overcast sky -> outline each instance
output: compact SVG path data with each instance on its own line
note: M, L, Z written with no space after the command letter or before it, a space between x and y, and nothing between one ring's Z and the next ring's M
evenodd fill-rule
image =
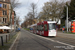
M19 0L20 5L19 6L18 8L15 8L16 15L19 16L20 16L21 22L21 24L24 20L24 16L28 15L26 14L31 10L29 10L31 2L32 3L38 4L37 5L37 9L38 11L36 12L40 12L41 11L43 6L45 2L52 1L54 0ZM64 1L66 2L67 0ZM58 0L60 1L62 0Z

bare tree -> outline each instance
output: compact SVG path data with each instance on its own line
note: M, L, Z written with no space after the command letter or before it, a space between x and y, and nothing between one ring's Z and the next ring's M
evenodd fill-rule
M11 10L10 15L10 19L11 27L12 29L12 13L16 7L19 7L17 6L21 3L17 2L20 0L10 0L11 5L10 8L11 6L10 12ZM12 30L11 29L11 31L12 31Z
M29 19L33 19L33 15L32 12L29 12L27 15Z
M11 0L11 6L13 9L17 7L18 7L19 3L20 5L19 0Z
M33 16L32 12L30 12L26 15L28 16L25 16L25 21L28 21L30 26L31 24L32 26L32 22L35 22L33 20Z
M16 23L18 27L20 23L21 22L20 17L16 17Z
M36 10L37 7L35 3L31 3L30 7L31 5L31 9L30 9L32 13L33 16L31 17L34 19L37 11Z

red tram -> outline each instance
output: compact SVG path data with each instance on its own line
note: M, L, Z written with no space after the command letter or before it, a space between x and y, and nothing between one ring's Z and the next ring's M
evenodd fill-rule
M56 30L56 22L54 21L42 21L44 22L40 22L36 24L35 24L31 27L33 27L33 33L34 33L45 36L56 36L57 31Z

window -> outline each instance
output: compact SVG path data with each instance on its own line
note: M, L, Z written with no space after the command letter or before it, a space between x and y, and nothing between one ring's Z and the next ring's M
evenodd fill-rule
M1 3L0 6L1 7L2 7Z
M3 4L3 8L7 8L7 5L5 4Z
M37 27L37 30L41 31L39 30L41 30L41 26L39 24Z
M4 22L4 17L3 19L3 24Z
M5 3L5 8L7 8L7 5Z
M44 28L43 25L40 25L40 29L42 32Z
M42 32L44 28L44 27L42 24Z
M5 24L6 22L6 17L5 19Z
M3 23L6 23L6 18L3 18Z
M42 25L40 25L40 31L42 31Z
M49 30L56 29L56 24L54 23L49 23Z
M7 15L7 11L3 10L3 15Z
M38 30L40 30L40 26L38 24L37 29Z
M48 31L47 24L45 24L44 27L45 27L45 31Z

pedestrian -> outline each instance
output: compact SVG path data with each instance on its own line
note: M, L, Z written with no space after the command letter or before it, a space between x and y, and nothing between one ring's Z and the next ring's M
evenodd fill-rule
M65 27L64 29L64 25L62 29L62 30L64 34Z

